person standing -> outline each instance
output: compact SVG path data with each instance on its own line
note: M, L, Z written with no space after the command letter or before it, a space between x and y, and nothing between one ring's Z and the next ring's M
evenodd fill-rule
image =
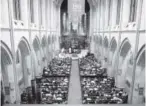
M3 89L2 84L2 80L1 82L1 106L5 105L4 104L5 99Z
M4 104L4 94L1 88L1 106L5 105Z

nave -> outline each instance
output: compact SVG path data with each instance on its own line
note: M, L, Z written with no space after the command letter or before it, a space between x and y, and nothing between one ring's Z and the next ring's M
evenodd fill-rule
M79 65L78 60L72 60L72 62L71 75L70 82L69 91L68 104L81 104L82 103L81 100L82 97L81 92L80 80L79 71Z
M55 58L49 63L48 67L44 67L42 76L39 78L37 78L30 83L32 83L31 87L26 88L21 95L21 104L83 104L107 104L111 103L118 104L127 103L127 96L128 96L122 89L114 87L114 79L110 78L107 77L107 71L100 66L100 64L95 65L94 61L98 62L97 61L93 54L89 54L85 57L78 60L71 60L71 58L65 58L63 59ZM115 96L118 95L120 96Z
M145 36L146 32L145 23L145 9L146 5L145 0L0 0L0 39L1 59L0 63L1 67L0 73L1 89L0 88L1 96L1 105L5 106L37 105L75 105L109 105L136 106L145 104L145 93L146 89L145 84Z
M94 54L88 52L85 56L85 57L77 59L72 59L71 57L67 57L63 58L57 57L52 59L49 64L48 67L44 67L42 71L43 72L42 76L37 78L33 80L31 80L31 86L26 88L22 93L21 96L21 104L127 104L128 102L128 92L127 92L123 90L125 89L116 87L115 82L115 78L113 77L109 77L107 73L107 69L103 67L96 57L95 58Z

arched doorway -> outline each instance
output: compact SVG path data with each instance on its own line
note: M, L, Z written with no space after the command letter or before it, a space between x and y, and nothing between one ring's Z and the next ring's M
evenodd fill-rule
M2 76L1 78L2 82L3 92L5 96L4 101L5 103L14 104L16 100L16 93L15 84L16 82L14 80L13 63L12 65L12 55L10 50L5 43L1 41L1 72L0 72Z
M131 57L133 54L131 50L131 45L128 39L126 38L122 43L120 49L119 54L120 52L118 59L119 57L119 63L117 72L117 76L116 83L117 87L122 88L124 87L125 89L125 77L128 66L128 62Z
M133 103L137 104L141 104L144 103L145 95L145 44L140 50L138 53L136 62L136 66L135 81L133 95L133 101L132 99Z
M42 39L41 43L42 49L42 53L43 51L42 55L43 67L46 67L47 65L47 55L48 57L47 50L47 45L46 38L45 35Z
M114 65L113 67L114 64L113 63L115 59L115 55L116 57L115 52L117 48L117 43L114 37L113 37L110 44L109 58L108 61L109 61L108 68L108 75L111 77L115 76L113 75L114 73L113 74L113 69Z
M42 72L41 61L42 63L41 58L42 60L41 56L41 52L39 39L36 37L33 41L33 56L34 64L35 72L35 76L41 76L42 74Z
M20 93L22 93L26 88L31 86L31 80L33 76L34 73L32 72L31 67L31 60L30 51L30 47L28 42L23 36L18 45L18 48L16 52L16 65L18 76L18 84Z

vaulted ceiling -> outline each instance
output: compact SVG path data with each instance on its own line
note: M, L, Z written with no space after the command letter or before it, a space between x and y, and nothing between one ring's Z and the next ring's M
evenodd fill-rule
M99 0L87 0L91 7L92 6L96 6ZM61 6L61 5L64 0L53 0L53 2L60 6Z
M53 1L57 6L61 7L62 10L67 10L67 4L68 0L55 0ZM91 6L93 6L93 4L95 3L91 2L96 0L85 0L85 12L88 12L89 11Z
M64 0L53 0L54 3L60 7L62 3Z

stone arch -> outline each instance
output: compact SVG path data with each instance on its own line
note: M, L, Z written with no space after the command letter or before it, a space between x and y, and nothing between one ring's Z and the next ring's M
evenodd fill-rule
M141 70L144 70L145 68L145 43L141 48L137 54L136 59L136 65L137 67L141 67ZM140 73L140 72L139 71L139 73ZM138 73L137 72L137 74L138 74Z
M28 55L29 54L31 50L30 45L28 41L25 37L22 37L18 45L18 49L19 47L22 48L24 48L22 47L26 48L26 51L23 51ZM22 49L22 50L23 50L24 49Z
M34 64L33 62L34 67L33 65L35 72L35 76L39 76L42 75L42 59L41 48L41 44L39 38L38 39L37 35L33 41L32 46L33 44L33 51L34 49L33 54L33 58Z
M49 57L48 57L50 61L51 59L52 51L51 53L52 49L52 44L51 46L52 42L51 35L48 35L48 50L49 54L48 52Z
M128 38L125 38L121 44L119 51L120 52L120 56L125 57L126 57L127 54L131 47L131 46L130 42Z
M98 44L98 35L96 35L96 44Z
M42 47L45 47L47 44L46 37L45 34L42 38L41 43Z
M102 36L100 35L98 35L98 41L97 45L98 43L97 50L97 56L99 60L100 62L102 58L102 56L101 58L102 54L102 48L103 50L102 43Z
M140 49L138 52L136 58L138 64L140 60L140 56L141 56L144 51L145 53L145 43Z
M45 34L42 38L41 42L42 50L43 53L42 54L43 58L42 56L43 66L44 67L48 66L47 65L47 59L48 57L47 46L48 48L47 44L47 40Z
M52 37L52 45L54 42L54 35L52 35L51 39Z
M1 45L0 45L1 47L1 51L2 53L2 49L5 50L8 55L9 58L8 61L9 64L12 63L13 56L11 51L7 45L2 41L1 40ZM1 55L2 55L3 54L1 54Z
M99 44L102 45L102 37L103 36L99 35Z
M106 36L104 39L104 47L107 48L108 48L108 38Z
M115 51L117 47L117 43L114 37L113 37L110 43L110 51L115 52Z
M20 40L19 45L18 43L18 48L16 52L16 60L18 57L18 61L20 62L16 62L16 65L17 71L20 75L17 76L20 77L22 76L22 78L19 78L20 80L18 84L19 84L20 93L22 93L24 89L24 87L27 88L25 87L31 86L31 80L33 76L33 72L31 70L31 51L29 43L25 37L22 37ZM22 72L19 72L20 71Z
M108 59L108 44L109 46L108 42L108 38L106 36L103 41L103 49L104 59L104 63L107 63Z
M48 35L48 44L51 44L51 37L52 36Z
M108 71L108 75L112 77L114 76L114 71L113 69L114 67L115 62L116 64L115 60L116 62L116 57L117 53L116 55L117 52L115 52L117 48L117 43L115 39L115 38L114 36L110 42L109 48L110 48L109 54L109 58Z
M1 77L3 90L5 97L4 99L10 103L14 103L16 100L16 96L15 85L14 85L16 82L14 80L13 64L13 56L10 49L9 48L2 40L0 44L1 50L1 69L0 74L3 76ZM6 91L5 88L10 88L9 91L9 93L4 92ZM12 89L14 90L11 90Z
M40 44L41 46L39 38L38 39L37 35L33 41L33 47L35 51L38 51L40 48Z
M116 56L115 52L117 48L117 43L114 37L112 39L109 46L110 46L110 51L109 51L109 65L113 65L113 63L115 61L115 56ZM111 67L111 66L110 67ZM112 67L113 67L113 66Z
M143 104L144 103L143 99L144 101L145 93L145 89L146 91L145 84L145 43L138 52L136 58L136 68L135 73L136 71L135 76L135 80L133 94L133 103L138 104ZM135 89L141 89L141 93L142 92L139 96L139 92Z
M98 45L99 47L98 40L98 35L96 35L95 38L95 50L96 54L94 55L99 55L97 54L98 50Z
M127 87L128 90L130 86L128 84L128 88L126 84L127 82L130 83L131 83L131 74L129 73L132 73L132 70L127 68L131 67L131 63L129 62L133 55L131 48L131 45L128 38L125 38L121 44L119 51L119 58L118 56L119 60L118 64L117 77L117 86L120 87ZM128 81L127 79L128 77Z

